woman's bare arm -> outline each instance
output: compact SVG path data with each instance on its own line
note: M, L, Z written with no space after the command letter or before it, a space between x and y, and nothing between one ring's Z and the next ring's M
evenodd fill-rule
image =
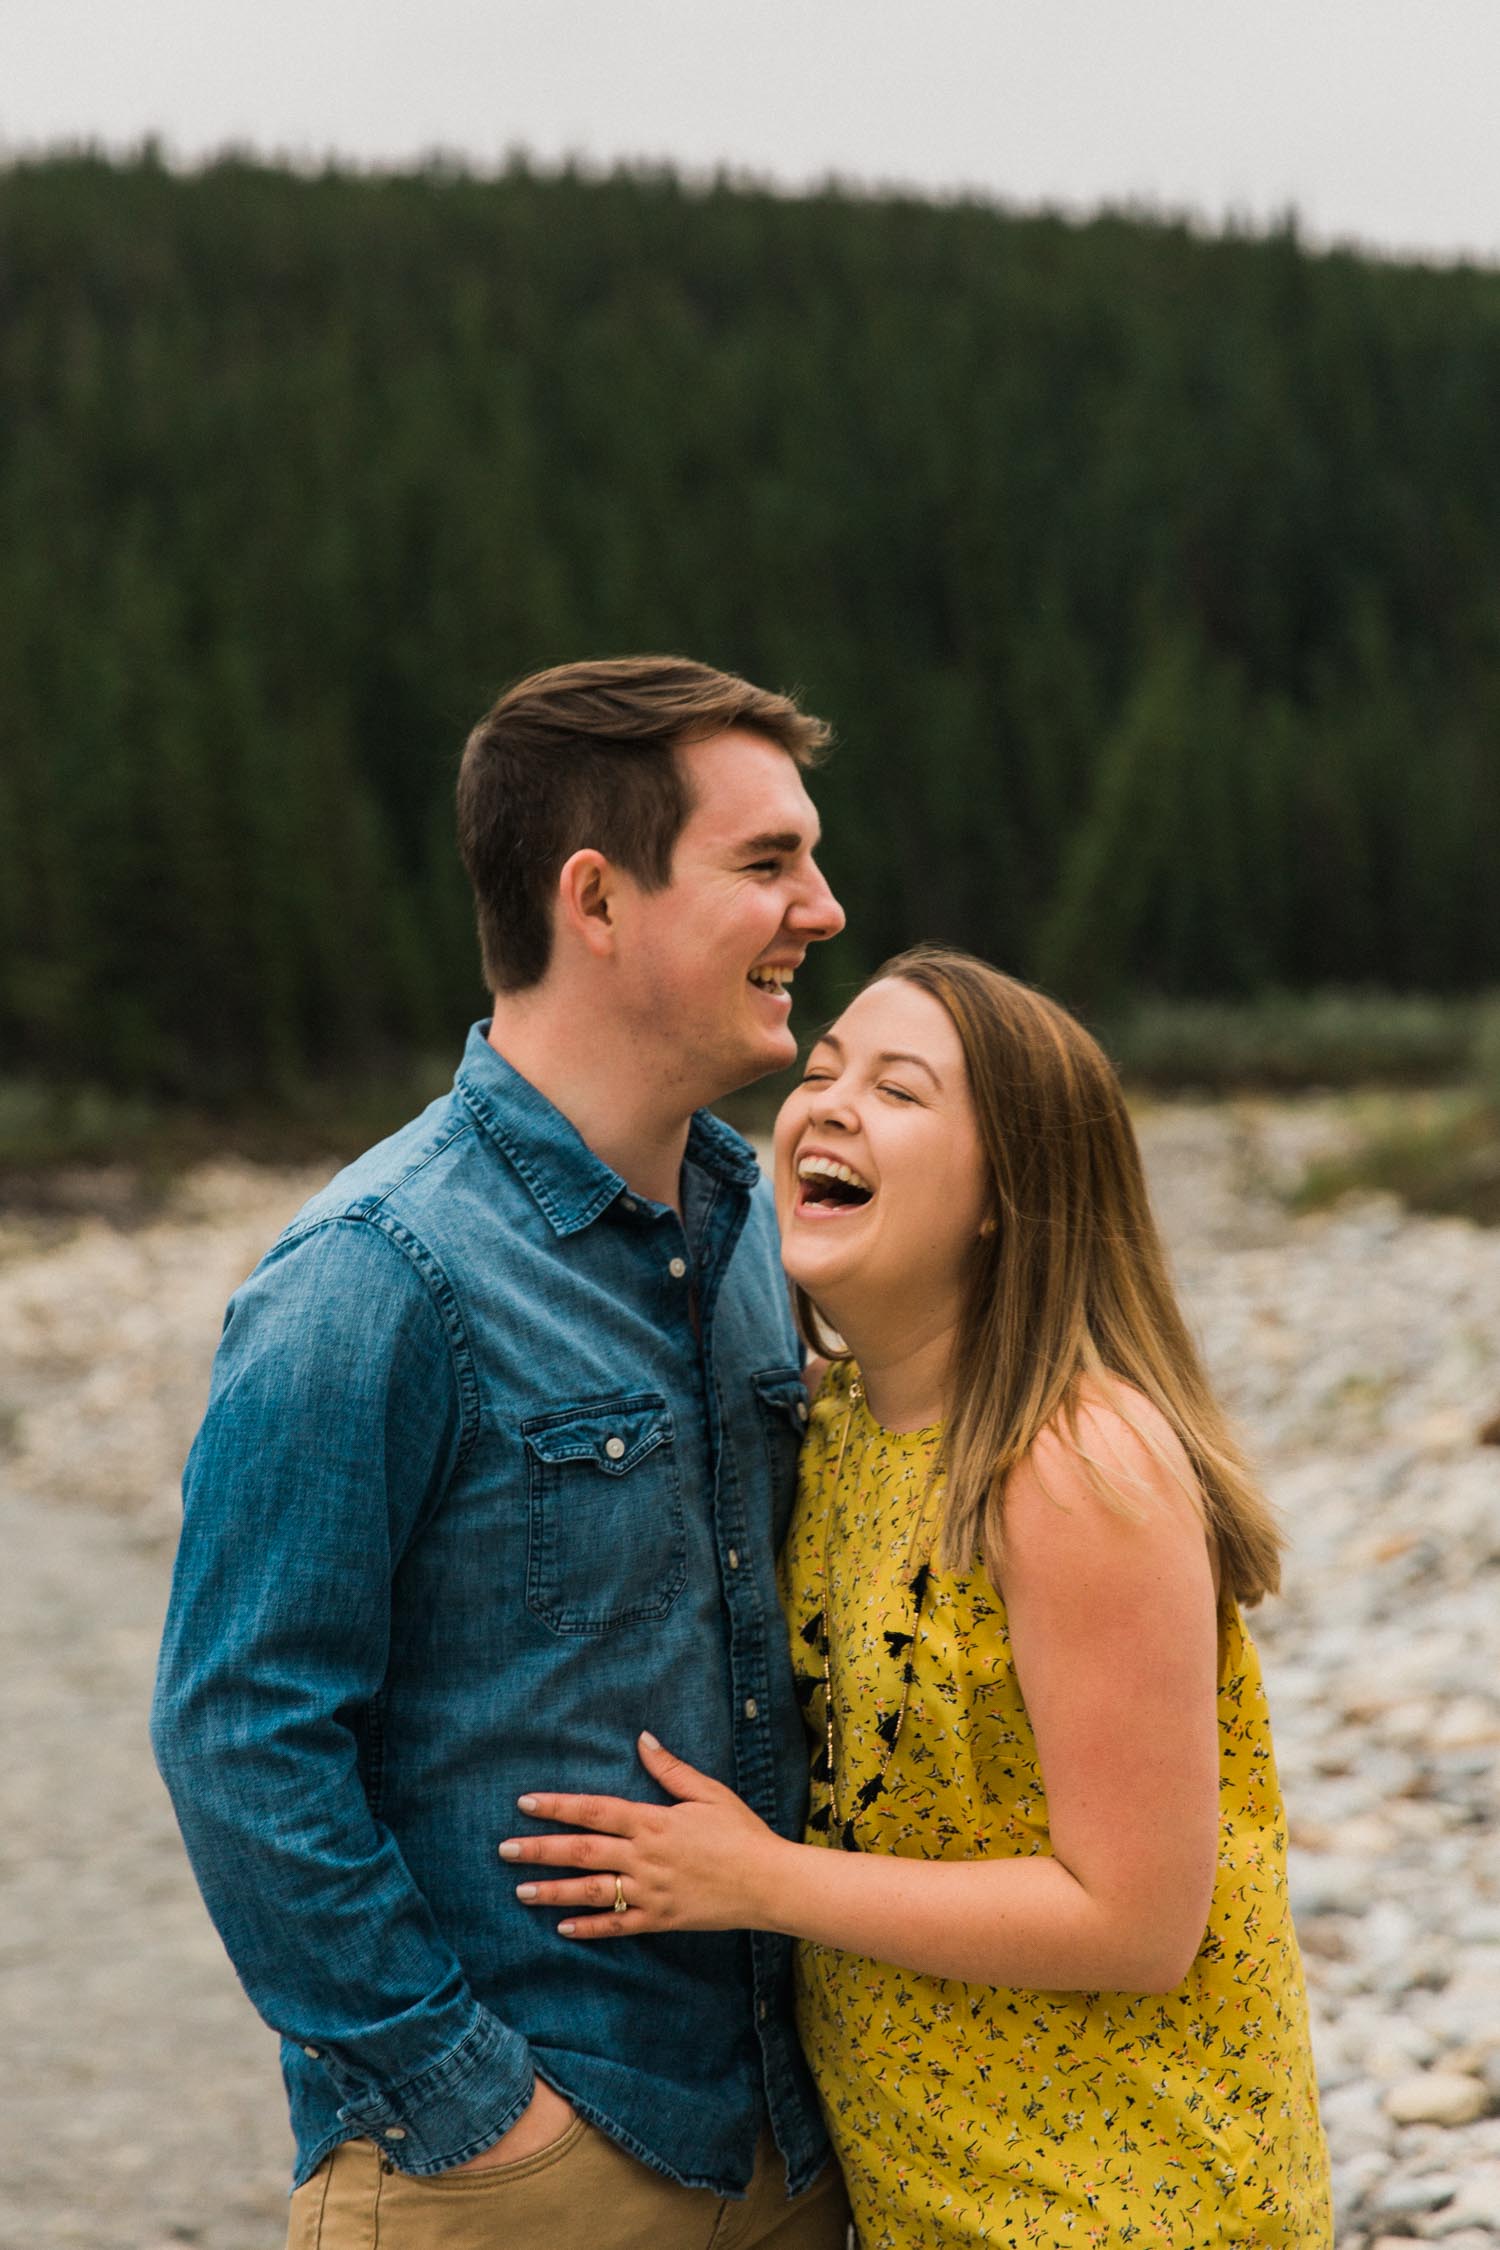
M804 1846L781 1840L728 1790L643 1740L642 1762L678 1802L665 1807L539 1794L522 1802L532 1816L575 1824L586 1834L512 1840L502 1855L547 1866L609 1871L532 1884L527 1904L594 1909L560 1926L571 1937L632 1936L670 1928L762 1927L934 1975L1023 1989L1167 1991L1184 1978L1203 1935L1214 1879L1217 1831L1216 1601L1208 1551L1197 1509L1170 1472L1109 1407L1085 1414L1082 1439L1095 1460L1120 1464L1134 1512L1125 1516L1103 1500L1064 1441L1047 1437L1008 1489L1002 1580L1019 1683L1034 1730L1049 1808L1052 1855L945 1862ZM622 1873L629 1912L598 1914L614 1897L614 1872Z

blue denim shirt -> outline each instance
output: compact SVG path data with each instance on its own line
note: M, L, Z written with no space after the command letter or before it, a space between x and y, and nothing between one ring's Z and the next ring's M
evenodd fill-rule
M205 1900L251 1999L280 2034L301 2181L341 2139L372 2136L400 2171L431 2174L485 2149L524 2112L538 2073L623 2147L684 2184L742 2194L767 2116L797 2191L824 2161L827 2145L791 2018L789 1945L770 1934L682 1933L584 1946L556 1936L557 1913L520 1905L498 1841L526 1829L515 1798L530 1786L660 1799L635 1754L640 1729L732 1786L783 1835L800 1835L807 1763L774 1579L806 1407L768 1194L747 1144L706 1113L691 1124L679 1215L630 1192L553 1106L491 1050L477 1025L450 1094L345 1171L303 1210L232 1300L185 1482L185 1514L153 1712L153 1739Z

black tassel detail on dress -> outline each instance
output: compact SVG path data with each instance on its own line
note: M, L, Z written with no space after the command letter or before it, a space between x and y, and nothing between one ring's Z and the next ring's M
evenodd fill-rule
M834 1705L831 1670L831 1639L828 1600L829 1572L829 1522L825 1516L823 1556L823 1605L821 1614L804 1622L799 1629L806 1644L817 1649L822 1659L826 1744L813 1765L813 1780L827 1785L828 1803L809 1816L810 1830L837 1836L840 1846L847 1851L860 1851L853 1814L865 1815L880 1801L899 1740L915 1676L915 1658L925 1600L932 1571L930 1560L921 1564L908 1582L913 1605L911 1631L883 1629L883 1639L891 1662L904 1658L899 1706L875 1723L875 1735L884 1752L879 1773L867 1779L856 1791L851 1817L841 1819L834 1747ZM832 1477L835 1490L839 1486L854 1406L864 1394L857 1381L848 1388L849 1405ZM797 1683L803 1704L810 1701Z

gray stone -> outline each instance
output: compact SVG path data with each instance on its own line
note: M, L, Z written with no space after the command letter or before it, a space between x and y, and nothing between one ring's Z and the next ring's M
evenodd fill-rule
M1450 2202L1422 2218L1419 2222L1420 2232L1430 2239L1448 2240L1470 2228L1500 2232L1500 2175L1489 2173L1464 2178Z
M1386 2114L1399 2125L1426 2124L1448 2127L1463 2126L1483 2116L1489 2107L1489 2095L1483 2081L1467 2074L1448 2071L1430 2071L1400 2079L1387 2090L1383 2104Z
M1331 2177L1335 2214L1340 2225L1347 2224L1359 2211L1383 2207L1383 2184L1389 2176L1390 2153L1382 2148L1369 2148L1333 2159L1331 2166Z
M1288 1893L1296 1918L1335 1914L1363 1915L1370 1904L1367 1865L1351 1857L1314 1855L1293 1847L1288 1854Z
M1374 2147L1383 2151L1392 2146L1393 2126L1382 2105L1379 2088L1368 2080L1360 2079L1336 2089L1321 2101L1321 2112L1331 2145L1341 2152L1349 2154Z
M1366 2197L1366 2207L1374 2222L1385 2223L1436 2211L1452 2201L1461 2184L1457 2175L1448 2172L1404 2177L1388 2175L1378 2191Z

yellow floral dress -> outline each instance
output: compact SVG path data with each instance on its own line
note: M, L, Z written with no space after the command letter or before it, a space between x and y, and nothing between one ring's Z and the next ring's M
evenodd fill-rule
M923 1976L813 1944L797 1948L799 2028L849 2187L862 2250L973 2250L973 2246L1150 2246L1150 2250L1205 2250L1218 2243L1323 2250L1334 2240L1301 1968L1285 1890L1285 1823L1258 1660L1233 1603L1220 1617L1221 1807L1219 1869L1206 1936L1186 1981L1169 1995L1020 1991ZM815 1762L807 1842L840 1848L829 1814L823 1633L825 1577L836 1789L859 1849L926 1858L1027 1855L1051 1850L1038 1754L1012 1660L1005 1610L983 1570L928 1573L913 1643L913 1579L932 1543L923 1531L938 1431L888 1434L849 1393L851 1369L835 1366L813 1411L783 1571L783 1590ZM906 1705L882 1788L879 1784L909 1663Z

